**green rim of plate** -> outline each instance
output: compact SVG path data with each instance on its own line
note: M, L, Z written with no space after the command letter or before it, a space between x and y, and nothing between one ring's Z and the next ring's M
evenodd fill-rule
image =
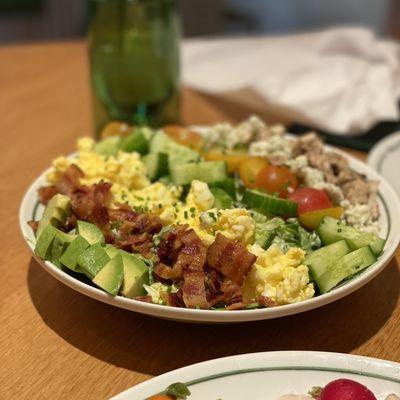
M229 371L222 373L215 374L192 380L185 383L184 384L189 387L202 383L213 380L226 377L244 374L262 372L285 371L307 371L330 372L348 374L376 379L384 380L389 382L400 383L400 379L372 373L359 371L351 369L334 368L324 367L293 366L286 366L282 367L269 367L253 368ZM153 395L159 394L164 392L158 392Z

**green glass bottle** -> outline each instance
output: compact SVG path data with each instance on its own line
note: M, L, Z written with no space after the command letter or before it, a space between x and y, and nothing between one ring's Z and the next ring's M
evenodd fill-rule
M92 97L96 132L99 133L106 123L113 120L124 121L130 124L147 124L155 126L179 121L179 83L180 67L179 63L180 21L175 0L89 0L90 25L89 30L89 49Z

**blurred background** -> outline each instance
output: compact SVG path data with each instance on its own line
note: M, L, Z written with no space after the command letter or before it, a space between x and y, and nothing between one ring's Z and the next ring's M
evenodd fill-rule
M367 27L380 36L400 38L400 0L281 0L180 0L180 6L184 29L184 36L189 37L209 35L232 35L268 33L277 34L311 30L341 25L355 25ZM83 0L0 0L0 43L11 42L78 38L84 36L87 30L88 18L87 2Z

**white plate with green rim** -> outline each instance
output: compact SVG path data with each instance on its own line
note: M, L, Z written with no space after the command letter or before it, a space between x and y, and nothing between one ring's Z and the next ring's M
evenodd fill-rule
M291 351L271 352L249 354L222 358L197 364L176 370L157 377L136 386L112 398L111 400L144 400L151 396L161 392L171 384L177 382L185 383L191 392L191 396L187 400L267 400L276 400L284 394L306 394L314 386L323 386L335 379L345 378L354 380L366 386L374 393L378 400L383 400L388 395L393 393L400 396L400 364L371 358L335 353Z
M187 309L147 303L119 296L114 297L95 287L76 278L68 273L57 268L53 263L37 258L34 253L35 237L27 222L32 219L36 220L40 218L43 212L43 207L38 202L37 190L46 183L46 171L36 179L27 191L21 204L19 217L21 230L27 244L33 255L41 266L58 280L82 294L111 305L159 318L183 321L206 323L232 323L270 319L299 313L314 309L333 302L353 292L363 286L380 273L392 258L400 240L400 225L391 221L400 221L400 201L395 192L385 179L364 163L341 151L327 146L330 151L334 150L348 159L351 168L373 180L378 180L380 184L379 189L379 197L381 236L387 239L383 253L375 264L365 270L356 277L327 293L298 303L263 309L228 311Z
M400 181L399 177L400 157L400 132L396 132L379 141L371 150L368 156L368 164L380 174L390 183L400 197Z

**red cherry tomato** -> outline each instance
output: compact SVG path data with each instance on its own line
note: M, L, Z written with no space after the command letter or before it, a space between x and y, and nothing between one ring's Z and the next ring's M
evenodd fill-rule
M280 166L274 166L269 164L262 168L256 177L255 187L262 189L271 194L278 193L280 197L286 197L288 192L287 188L296 189L298 185L298 182L296 177L288 168Z
M319 400L377 400L373 393L369 389L363 385L355 381L347 379L338 379L331 382L325 386L320 395Z
M333 207L333 203L328 196L325 191L306 187L296 189L293 193L289 194L288 199L293 201L297 203L298 207L297 211L299 215L303 213Z

